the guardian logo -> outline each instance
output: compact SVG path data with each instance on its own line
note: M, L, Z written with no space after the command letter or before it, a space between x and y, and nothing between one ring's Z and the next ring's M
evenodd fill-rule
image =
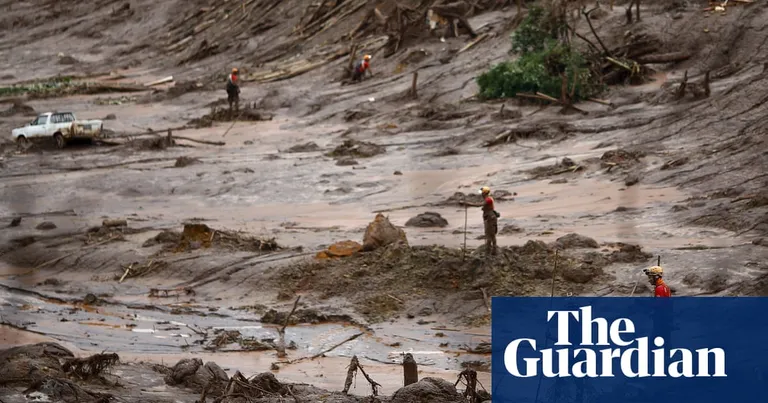
M591 306L584 306L577 310L547 311L546 322L556 320L557 331L555 347L538 350L536 340L531 338L520 338L509 342L504 351L504 364L508 373L516 377L524 378L537 377L540 373L547 378L565 377L588 378L601 378L623 376L632 378L641 377L699 378L710 377L726 377L726 354L723 348L701 348L692 351L684 348L665 348L665 338L656 336L651 342L648 337L635 337L635 325L631 319L620 318L609 323L607 319L599 317L593 318ZM580 342L571 339L571 317L580 325Z

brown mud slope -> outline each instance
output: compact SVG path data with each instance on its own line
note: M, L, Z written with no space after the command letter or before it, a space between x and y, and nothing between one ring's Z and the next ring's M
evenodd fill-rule
M209 334L228 326L260 342L241 322L279 322L301 296L300 321L367 323L365 345L387 338L377 357L388 364L392 346L455 355L423 325L488 325L489 298L495 295L550 295L554 278L556 295L629 295L641 277L639 269L661 254L676 295L765 295L768 228L768 46L768 3L729 2L727 13L703 12L704 1L642 0L642 20L626 23L623 0L594 14L593 25L608 49L622 57L635 54L652 75L638 85L610 72L613 84L599 101L576 105L584 114L514 99L496 102L478 101L475 78L494 64L511 58L509 36L520 19L512 2L479 1L466 15L474 33L462 27L458 36L428 32L425 12L436 0L377 1L343 0L314 3L296 0L0 1L0 90L2 142L0 160L0 302L11 325L88 345L92 353L114 344L136 353L200 351ZM67 108L86 118L114 117L106 125L120 135L172 127L178 144L150 142L151 152L139 144L23 152L5 140L10 129L29 122L31 113ZM116 364L134 401L149 401L143 390L160 390L157 400L200 399L199 384L164 370L140 382L152 367ZM334 242L361 238L374 213L389 213L394 232L407 236L408 246L394 244L340 258L307 259ZM457 205L483 185L492 186L501 214L498 257L484 256L480 214ZM15 392L59 394L69 390L99 401L102 393L124 395L73 379L48 356L45 365L55 369L47 378L25 379ZM43 100L31 89L68 77L75 87L140 90L135 99L107 103L92 95L52 90ZM241 104L248 113L234 119L225 109L224 78L234 65L243 70ZM345 68L361 54L373 54L373 77L353 86L343 82ZM305 393L261 375L267 388L239 378L233 385L238 391L277 390L281 400ZM299 350L316 352L320 348L312 336L341 329L294 326L294 337L305 331ZM424 212L435 212L448 223L434 228L399 227ZM205 331L159 328L145 318L205 325ZM584 18L572 22L581 36L594 38ZM99 225L107 217L127 218L127 225ZM685 51L687 56L668 63L661 56ZM176 84L144 85L172 75ZM460 363L442 360L439 367L456 370ZM330 401L360 401L333 393ZM383 388L401 385L401 372ZM634 295L650 295L643 281ZM351 356L333 368L343 373ZM91 316L114 324L92 325ZM710 92L701 92L708 72ZM105 306L91 310L92 301L103 301ZM270 368L262 359L256 373ZM459 248L467 234L467 254Z

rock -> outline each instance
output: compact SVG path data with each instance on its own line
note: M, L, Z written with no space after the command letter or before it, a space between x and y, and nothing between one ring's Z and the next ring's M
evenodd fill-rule
M96 305L99 303L99 299L94 294L88 293L83 299L83 304L88 305Z
M116 115L114 114L109 114L103 119L106 120L116 120Z
M400 171L398 170L394 172L394 175L402 175L404 174Z
M448 226L448 222L439 214L435 212L426 212L413 217L404 224L408 227L420 227L424 228L433 227L444 227Z
M254 142L250 140L247 140L242 143L245 145L253 145L254 143Z
M569 267L564 269L561 275L567 281L580 284L584 284L603 274L603 271L600 267L585 263L575 267Z
M36 226L36 229L41 230L49 230L56 229L57 227L54 223L49 221L46 221L41 223Z
M14 217L9 225L9 227L17 227L20 225L22 218L23 217L16 217L15 219Z
M348 157L337 160L336 166L347 166L358 165L358 162L351 158Z
M466 401L458 392L452 383L442 379L427 377L416 383L401 388L394 393L390 401L392 403L466 403Z
M681 205L674 205L671 210L673 211L671 212L679 212L689 210L689 208L685 206Z
M323 251L317 253L316 258L321 259L336 258L341 257L345 257L353 255L358 252L362 249L362 245L354 241L350 240L345 240L333 244L327 249Z
M625 186L629 187L634 185L638 183L640 180L639 176L635 174L630 174L625 180Z
M384 246L398 242L402 242L406 245L408 244L405 232L391 223L383 214L379 213L366 229L363 239L363 251L369 251Z
M761 246L768 247L768 238L758 238L754 240L753 239L752 244L759 246Z
M564 157L561 161L560 164L562 167L569 168L575 166L576 164L573 160L568 157Z
M568 183L568 180L564 178L560 179L558 179L550 181L549 184L563 184Z
M191 165L200 163L200 160L193 157L184 156L177 158L174 167L178 168L179 167L185 167Z
M598 248L599 246L596 240L585 236L574 233L571 233L559 238L555 242L555 246L561 249L582 248Z
M307 143L296 145L289 148L289 149L285 151L289 153L308 152L313 152L321 150L321 149L316 143L312 142L307 142Z
M511 234L520 233L524 231L523 229L515 225L511 224L507 224L499 231L499 235L507 235Z

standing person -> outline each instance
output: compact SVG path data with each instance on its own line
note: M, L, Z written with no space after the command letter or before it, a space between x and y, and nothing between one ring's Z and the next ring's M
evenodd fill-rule
M370 55L365 55L362 60L359 61L355 64L353 72L352 81L355 82L361 81L365 75L366 72L368 72L372 75L373 73L370 67L370 63L371 57Z
M486 251L490 254L496 255L497 247L496 236L498 232L498 219L500 215L499 213L495 211L494 199L490 195L491 189L486 186L481 188L480 193L483 199L483 203L476 204L467 202L461 203L466 206L478 207L482 207L484 226Z
M226 89L228 96L228 100L230 112L231 114L232 110L233 104L235 105L235 111L239 110L239 96L240 92L239 83L239 72L237 68L233 68L230 75L228 76Z
M662 267L658 266L654 266L643 270L644 274L648 277L650 283L655 289L654 293L655 297L671 297L671 290L662 279L663 273Z

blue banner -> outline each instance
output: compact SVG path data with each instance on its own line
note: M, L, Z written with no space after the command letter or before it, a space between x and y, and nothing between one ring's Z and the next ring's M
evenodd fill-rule
M494 403L742 403L768 402L768 298L743 297L731 298L678 297L668 298L493 297L492 302L492 395Z

